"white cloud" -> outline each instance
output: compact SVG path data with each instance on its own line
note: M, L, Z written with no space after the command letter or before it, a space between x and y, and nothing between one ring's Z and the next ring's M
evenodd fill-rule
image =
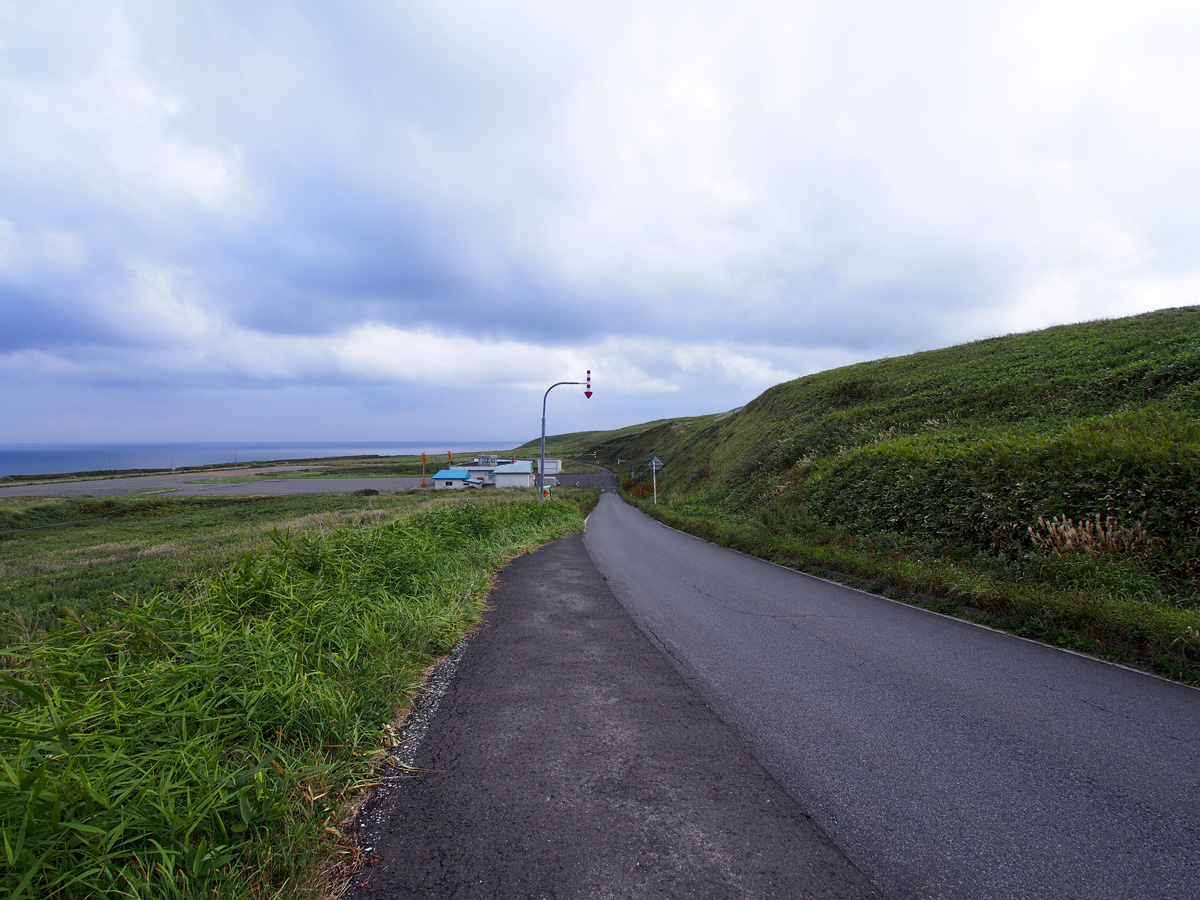
M10 220L0 217L0 277L19 278L26 275L39 273L49 269L78 269L86 262L86 254L82 240L78 234L54 228L43 228L32 232L22 231Z
M192 296L189 274L180 268L146 259L133 259L128 264L128 278L114 293L113 323L117 330L153 343L172 344L196 344L214 341L222 338L225 327L219 316L205 307L202 298Z
M493 341L458 333L439 333L429 329L403 329L367 322L334 338L330 345L330 357L343 372L361 377L457 387L474 386L483 392L497 385L545 379L556 369L567 368L569 351L513 341Z
M0 152L0 161L7 171L55 182L56 193L72 191L75 206L126 209L145 215L179 214L179 204L193 204L206 213L232 213L249 206L241 149L217 138L201 138L190 131L187 106L174 90L143 65L147 45L154 42L154 17L144 18L146 10L126 4L70 4L52 1L24 7L20 16L9 10L10 31L0 66L0 113L6 123L6 138Z

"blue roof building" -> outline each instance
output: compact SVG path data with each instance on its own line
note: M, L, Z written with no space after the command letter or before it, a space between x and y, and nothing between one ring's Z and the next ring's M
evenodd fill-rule
M443 469L436 473L433 478L435 488L440 489L460 489L466 487L471 473L464 469Z

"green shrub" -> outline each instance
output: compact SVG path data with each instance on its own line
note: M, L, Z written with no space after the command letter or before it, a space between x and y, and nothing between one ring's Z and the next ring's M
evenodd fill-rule
M1196 573L1195 537L1200 529L1200 422L1167 409L1154 406L1083 420L1056 431L960 432L897 438L830 457L794 472L794 499L821 521L838 521L861 533L892 530L929 538L946 547L986 548L1009 553L1026 552L1034 548L1030 530L1041 519L1064 517L1078 522L1098 517L1128 526L1144 524L1160 565L1174 578L1192 579Z

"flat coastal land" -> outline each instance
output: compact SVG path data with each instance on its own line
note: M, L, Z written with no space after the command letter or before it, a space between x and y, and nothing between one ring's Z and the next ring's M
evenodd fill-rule
M53 497L97 497L136 493L173 493L183 495L278 495L351 492L364 489L372 489L384 492L412 490L421 487L421 477L319 477L289 478L276 476L290 472L312 471L313 466L288 465L265 468L255 467L196 472L170 473L6 486L0 488L0 497L32 496ZM249 479L244 481L230 481L234 478Z

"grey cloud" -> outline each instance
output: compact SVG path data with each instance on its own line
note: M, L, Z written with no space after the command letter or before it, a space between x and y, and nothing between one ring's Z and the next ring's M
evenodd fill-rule
M80 311L74 300L33 288L0 283L0 319L4 320L0 332L0 353L52 346L62 347L115 337L105 323L97 321L85 311Z
M88 379L112 392L78 390L119 417L123 397L150 379L204 410L216 408L203 386L216 385L259 414L233 417L245 427L283 421L263 413L257 389L357 412L369 438L374 404L416 410L407 428L435 427L437 385L394 383L394 397L371 376L330 363L342 334L365 323L513 345L514 353L573 361L604 348L612 360L657 381L623 411L596 404L579 415L649 418L745 403L767 374L712 385L717 357L690 370L669 348L719 345L748 372L773 373L936 346L1062 320L1193 300L1200 278L1196 254L1200 135L1191 121L1200 23L1182 4L1151 3L1142 11L1088 8L1083 20L1045 18L1040 3L993 9L946 3L898 13L893 4L754 4L739 13L721 4L611 4L592 12L575 4L367 3L336 7L271 0L265 4L93 4L50 1L6 10L11 37L0 48L0 117L15 124L0 150L0 266L1 352L74 348L87 365L44 373L20 369L28 383ZM507 392L496 400L516 409L533 401ZM372 402L346 402L357 386Z

